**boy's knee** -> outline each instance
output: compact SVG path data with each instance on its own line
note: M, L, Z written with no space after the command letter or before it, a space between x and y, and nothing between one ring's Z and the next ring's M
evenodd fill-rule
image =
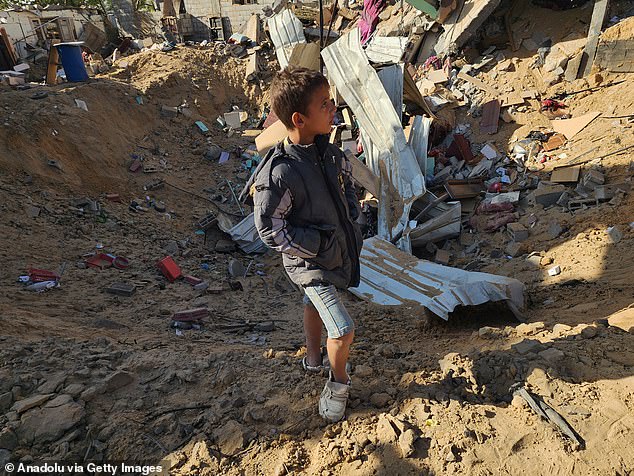
M350 344L352 341L354 337L354 329L351 329L350 331L338 337L334 337L333 339L340 342L344 344Z

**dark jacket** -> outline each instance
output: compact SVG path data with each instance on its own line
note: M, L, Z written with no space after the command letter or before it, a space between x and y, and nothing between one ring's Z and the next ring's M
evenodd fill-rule
M361 232L355 220L360 212L351 176L352 166L339 148L329 143L326 136L319 136L313 144L306 146L292 144L284 140L265 156L248 187L253 191L254 214L256 227L263 242L272 248L283 253L283 264L290 278L301 287L320 284L331 284L341 289L358 286L360 278L359 260L362 244Z

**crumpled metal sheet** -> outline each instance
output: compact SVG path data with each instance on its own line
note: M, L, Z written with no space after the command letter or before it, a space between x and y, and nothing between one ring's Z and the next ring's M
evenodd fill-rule
M364 135L370 139L377 155L385 165L386 174L378 174L382 179L385 175L398 192L403 200L403 206L399 217L379 216L379 233L382 238L389 239L406 226L412 203L425 192L424 178L412 149L407 142L398 116L375 70L371 67L361 46L358 29L354 29L322 51L322 56L327 69L329 78L356 116Z
M416 157L422 172L425 175L433 175L434 169L434 159L428 157L427 153L428 147L428 140L432 119L429 117L419 116L415 116L410 133L408 142L414 151Z
M409 232L412 247L422 247L431 242L433 243L441 240L459 235L461 231L461 203L457 201L458 202L440 203L428 212L431 218L417 225L414 229Z
M515 279L479 272L471 272L441 265L417 258L400 250L390 243L377 237L373 237L365 240L361 255L361 284L356 288L350 288L351 292L361 298L382 305L421 305L447 321L449 314L458 306L480 305L490 301L509 301L518 309L524 309L524 284Z
M367 45L365 52L369 60L375 63L399 63L405 51L408 41L408 37L391 37L375 36Z
M275 47L278 61L280 65L280 69L284 69L288 64L294 45L301 43L306 43L303 26L300 20L294 14L291 10L286 9L281 12L269 18L267 22L271 39Z
M232 239L239 247L242 251L248 254L257 253L262 253L266 252L267 248L260 238L255 225L254 214L252 213L234 225L231 221L218 219L218 225L221 230L230 235Z

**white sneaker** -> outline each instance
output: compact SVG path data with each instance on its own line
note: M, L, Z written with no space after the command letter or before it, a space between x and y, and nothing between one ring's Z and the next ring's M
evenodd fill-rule
M325 419L333 423L341 420L344 416L350 388L350 380L348 380L348 384L339 383L334 381L332 372L330 372L329 377L321 394L319 402L319 414Z

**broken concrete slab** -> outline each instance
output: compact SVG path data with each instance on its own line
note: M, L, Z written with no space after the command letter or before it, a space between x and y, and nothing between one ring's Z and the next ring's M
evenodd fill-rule
M562 185L549 185L542 183L540 183L537 189L529 195L529 201L531 200L538 204L542 205L543 207L547 207L555 205L560 198L562 194L566 189L566 187Z
M461 47L471 38L473 38L486 19L490 17L500 3L500 0L467 0L462 8L457 8L447 19L444 23L444 31L437 40L434 50L438 55L443 56L449 53L452 49Z

